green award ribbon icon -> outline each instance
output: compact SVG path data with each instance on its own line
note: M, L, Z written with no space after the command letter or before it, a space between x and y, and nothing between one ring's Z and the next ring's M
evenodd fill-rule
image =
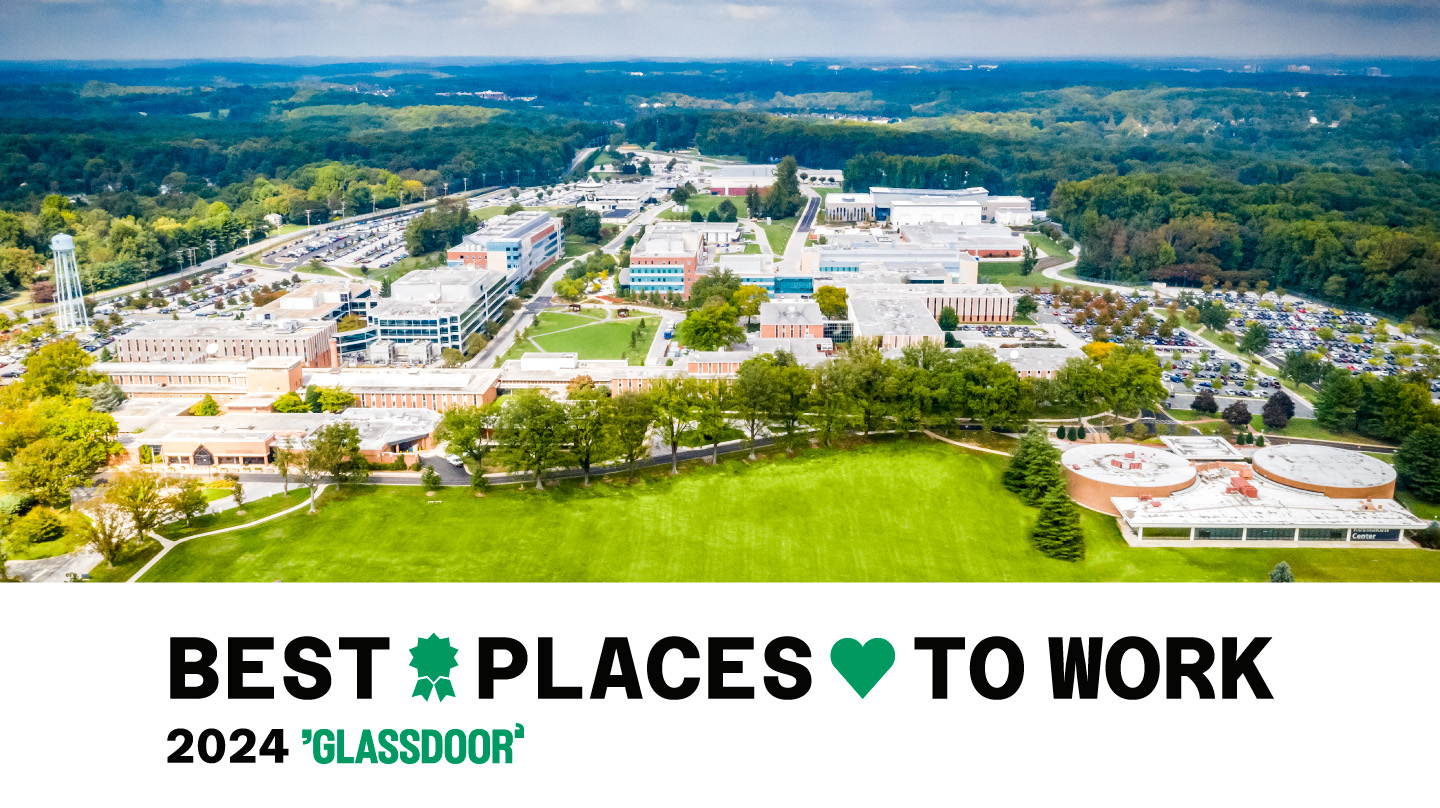
M433 690L441 701L447 696L456 696L449 677L450 671L457 666L456 657L458 650L452 646L448 638L440 638L433 632L428 638L417 638L417 644L409 650L412 658L409 665L417 670L418 678L411 696L420 696L428 701Z

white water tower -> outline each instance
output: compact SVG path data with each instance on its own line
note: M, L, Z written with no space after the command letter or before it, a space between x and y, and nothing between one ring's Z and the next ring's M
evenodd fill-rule
M61 233L54 236L50 244L54 258L54 278L56 302L56 325L62 331L76 331L89 323L84 304L84 297L75 256L74 240L70 235Z

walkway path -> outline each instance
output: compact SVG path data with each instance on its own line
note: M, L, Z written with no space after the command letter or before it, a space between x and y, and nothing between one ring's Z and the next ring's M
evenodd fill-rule
M229 527L192 535L176 540L167 539L152 531L148 535L162 545L161 551L157 554L130 578L127 583L137 582L162 558L175 546L193 539L205 537L251 527L295 512L303 508L309 508L310 497L304 502L266 517L249 522ZM314 499L318 500L329 484L321 484L315 493Z
M923 433L933 439L959 447L975 450L987 453L1009 457L1010 453L973 444L956 441L952 439L946 438L928 430L922 430Z

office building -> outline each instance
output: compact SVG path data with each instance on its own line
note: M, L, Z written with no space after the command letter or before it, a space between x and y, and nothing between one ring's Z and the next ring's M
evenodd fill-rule
M749 188L766 189L774 184L776 167L772 165L727 165L715 169L709 177L711 194L727 196L744 196Z
M629 267L621 271L619 282L638 293L672 293L688 297L690 287L699 276L702 265L708 265L710 260L705 232L696 225L672 222L657 222L647 228L645 234L632 246Z
M498 321L512 292L511 278L499 270L445 269L412 271L393 283L391 297L382 299L370 313L370 321L374 328L376 344L383 341L396 345L425 343L427 356L433 359L445 348L462 348L467 338L488 321ZM403 361L416 361L412 356Z
M452 269L499 271L505 275L511 294L515 293L519 286L540 270L555 262L563 253L563 229L560 220L543 211L521 211L511 214L493 217L482 224L480 228L463 238L460 244L447 250L447 265Z
M370 310L379 304L381 299L375 289L365 284L349 282L311 282L291 290L281 297L249 312L246 319L259 321L276 322L283 320L330 320L339 322L349 315L354 315L368 320ZM364 327L345 331L337 331L337 347L341 355L360 353L375 339L376 331L372 323L367 322Z
M1036 218L1031 201L1026 197L993 195L982 187L955 189L907 189L875 186L865 193L853 192L826 195L825 216L827 222L842 222L889 221L898 224L918 224L935 223L961 226L979 224L986 222L1007 225L1028 225Z
M332 321L287 319L276 321L214 319L196 320L156 321L141 325L117 338L111 347L117 362L151 362L194 363L208 361L246 361L259 357L300 357L308 367L328 366L336 361L336 323Z

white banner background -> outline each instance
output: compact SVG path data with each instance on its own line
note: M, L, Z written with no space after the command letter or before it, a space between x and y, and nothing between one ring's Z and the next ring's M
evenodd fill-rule
M446 794L461 800L524 799L544 804L711 804L934 799L994 804L1433 803L1431 753L1440 697L1431 682L1440 662L1432 626L1436 587L1417 585L305 585L0 586L6 626L0 665L3 705L0 746L4 798L10 805L127 804L285 805L331 799L362 805L435 805ZM1199 636L1219 647L1222 636L1274 638L1258 660L1275 699L1257 702L1242 683L1240 700L1164 699L1162 686L1145 700L1055 701L1051 695L1047 637L1140 635L1161 646L1166 636ZM512 765L317 765L299 736L302 728L344 728L352 750L361 728L510 729L518 722L527 728ZM700 676L701 691L687 700L627 699L616 689L604 700L536 700L537 636L556 638L556 683L589 688L604 636L629 636L643 683L649 645L668 634L686 637L701 647L701 660L667 657L666 677ZM951 653L950 699L930 699L930 653L913 650L916 636L964 636L968 647L992 634L1010 637L1025 651L1025 684L1011 700L989 701L975 694L968 681L969 651ZM176 728L285 730L290 756L283 764L167 764ZM221 646L222 693L199 702L168 699L169 637L204 636ZM885 637L896 647L896 664L863 701L829 664L830 645L842 637ZM299 701L283 691L283 644L306 634L329 642L334 687L319 701ZM776 701L763 688L765 643L784 634L798 636L811 646L812 691L797 701ZM409 647L434 631L459 648L455 700L413 699ZM246 683L276 687L273 702L224 699L224 639L230 636L272 636L277 650L250 654L267 665ZM499 682L494 702L475 698L477 636L512 636L527 645L531 663L519 680ZM705 639L711 636L755 637L755 651L728 653L746 667L726 681L757 688L753 702L705 699ZM389 636L392 648L376 655L374 700L355 700L353 652L337 650L340 636ZM1139 681L1139 657L1130 655L1127 679ZM1003 655L995 654L993 680L1003 679Z

